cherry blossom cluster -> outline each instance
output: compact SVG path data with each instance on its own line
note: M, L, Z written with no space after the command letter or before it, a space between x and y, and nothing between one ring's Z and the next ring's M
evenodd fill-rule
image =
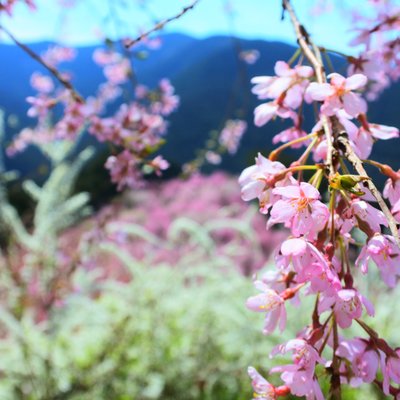
M121 103L120 99L124 89L124 85L128 85L133 73L129 59L114 51L97 48L93 55L94 60L103 70L106 82L100 85L95 96L91 96L81 102L69 89L60 89L49 76L36 72L31 76L31 87L37 91L37 95L28 97L27 100L30 105L27 115L38 120L37 125L33 128L24 128L9 147L7 151L10 156L23 150L30 144L40 145L60 140L76 141L85 130L97 138L98 142L106 142L113 146L114 154L109 157L105 165L110 172L112 181L117 184L118 189L141 186L143 172L159 174L170 165L160 155L151 160L147 158L162 145L167 126L166 117L176 110L179 104L179 98L175 95L173 87L167 79L162 79L156 89L151 90L143 85L136 85L131 91L136 96L130 101ZM73 49L56 46L49 49L42 57L45 63L55 68L65 61L70 61L77 55ZM121 104L113 114L107 106L117 104ZM61 112L62 116L54 121L54 116ZM70 76L64 73L62 78L69 80Z
M375 99L383 90L389 86L392 81L397 81L400 77L400 38L398 34L400 27L400 6L394 2L378 0L369 2L372 7L372 15L367 16L360 13L352 13L357 25L355 37L350 44L356 46L362 45L362 49L356 57L351 56L347 57L350 64L348 71L350 75L356 73L361 73L367 76L370 84L368 89L367 96L370 99Z
M183 166L183 173L189 176L198 172L202 166L206 163L213 165L219 165L222 161L223 155L227 153L232 156L236 154L241 144L241 140L247 129L247 122L240 119L227 119L221 131L214 130L210 132L210 136L206 142L205 148L197 151L197 157L193 160Z
M364 315L374 316L374 307L360 290L356 280L358 271L366 275L371 263L379 270L382 281L391 289L395 286L400 276L400 251L397 231L386 232L390 222L373 195L369 177L349 172L353 162L368 162L380 169L388 178L384 191L396 220L400 223L400 175L388 166L369 159L375 140L399 138L398 128L368 122L367 104L361 93L366 87L369 77L360 73L353 73L346 77L333 72L323 80L311 62L308 66L302 59L293 67L281 60L275 64L275 76L259 76L252 79L254 93L264 102L255 109L254 123L260 127L277 117L291 121L293 126L274 136L273 142L282 144L267 157L259 153L254 164L243 171L239 179L243 201L258 199L261 214L268 215L267 230L278 223L288 229L290 235L278 248L275 255L276 269L255 280L254 284L259 293L247 300L247 308L265 315L264 334L285 330L288 299L294 305L299 305L303 296L314 296L315 306L308 325L293 339L276 347L270 356L292 353L292 363L271 369L271 373L279 373L284 385L277 387L271 384L252 367L248 368L256 399L270 400L287 394L319 400L324 398L319 381L325 376L331 376L331 398L339 398L341 383L355 387L365 383L375 383L387 395L400 399L400 352L382 338L363 321ZM318 118L310 134L303 127L303 108L312 103L318 110ZM298 160L287 166L278 161L279 154L288 147L296 148L306 146ZM348 256L349 250L356 242L353 232L363 231L366 238L354 266ZM362 327L367 335L349 339L342 333L355 323ZM329 188L328 197L322 196L320 190L325 179Z
M228 120L220 134L219 141L222 146L231 154L235 154L237 151L240 144L241 139L247 128L247 123L242 120Z

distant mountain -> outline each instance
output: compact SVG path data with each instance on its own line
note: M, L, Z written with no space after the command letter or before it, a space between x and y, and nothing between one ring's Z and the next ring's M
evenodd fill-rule
M171 115L167 143L162 152L173 163L179 165L193 158L196 150L204 145L211 130L219 129L226 118L241 118L247 120L249 127L237 156L225 156L221 168L236 173L240 171L253 160L258 150L266 152L271 148L271 137L285 126L281 121L275 121L262 128L256 128L253 124L253 110L260 102L251 94L250 78L257 75L272 75L275 61L289 59L294 52L294 48L282 43L257 40L235 40L229 37L213 37L201 40L178 34L162 35L162 47L157 50L150 50L146 60L137 60L134 65L139 82L153 87L161 78L166 77L171 80L181 100L179 111ZM42 70L37 63L15 46L0 44L0 80L0 107L5 109L7 115L17 115L20 122L19 128L33 123L26 115L27 105L24 98L34 93L29 84L29 77L34 70ZM93 47L80 47L78 51L78 56L73 62L63 64L63 69L73 72L73 83L82 94L87 95L93 93L100 82L105 81L102 73L92 60ZM379 100L371 105L370 121L391 125L400 126L400 114L397 107L400 102L400 85L397 84L383 94ZM399 169L400 163L398 143L392 141L377 143L375 156L378 160L390 163ZM40 162L38 152L31 150L7 162L8 168L16 168L26 173L36 170ZM238 62L235 49L239 45L242 50L257 49L260 53L260 59L253 65L240 66ZM30 45L34 51L39 53L48 47L48 42ZM7 127L7 138L9 139L19 129ZM340 67L341 61L335 58L334 62ZM309 117L308 129L313 125Z

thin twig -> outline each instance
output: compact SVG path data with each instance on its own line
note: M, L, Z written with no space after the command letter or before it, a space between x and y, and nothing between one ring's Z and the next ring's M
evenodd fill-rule
M114 6L116 5L115 0L109 0L108 2L110 19L115 27L115 34L120 38L122 37L121 30L122 25L118 15L117 8ZM134 92L138 83L136 73L133 64L132 55L129 51L124 45L122 40L120 40L121 48L124 54L125 58L129 61L130 71L129 76L128 76L132 86ZM129 94L132 92L128 92Z
M179 13L174 16L161 21L156 24L149 30L145 32L140 35L135 39L130 40L125 43L125 47L128 49L149 36L151 34L157 31L162 29L169 23L180 18L190 10L193 9L200 0L195 0L189 5L183 8Z
M314 45L308 33L304 27L299 21L295 12L289 0L283 0L282 3L283 7L288 13L295 31L298 43L305 56L313 67L315 71L318 83L326 83L325 70L322 61L320 52L317 46ZM322 114L321 119L327 142L327 166L329 171L329 175L333 175L335 171L334 170L333 158L336 153L333 143L333 134L327 117Z
M62 74L54 67L45 62L42 58L26 45L21 42L9 31L4 26L0 25L0 29L19 47L31 57L49 71L71 94L75 101L80 103L84 103L82 96L77 92L69 80L62 76Z

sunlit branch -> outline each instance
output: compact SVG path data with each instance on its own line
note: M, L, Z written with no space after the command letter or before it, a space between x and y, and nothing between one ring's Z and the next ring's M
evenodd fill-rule
M294 10L289 0L283 0L282 3L283 8L288 12L293 26L294 28L298 43L305 56L313 67L315 71L318 83L325 83L326 79L324 67L322 63L319 50L312 42L304 26L300 23ZM335 151L333 144L333 135L326 116L322 115L321 118L327 142L328 149L327 150L327 166L329 170L329 175L334 174L333 158Z
M334 135L332 131L336 131L338 144L341 145L345 156L350 162L359 174L363 176L368 176L359 157L357 156L348 140L347 135L340 134L339 124L334 119L332 122L334 126L333 130L329 127L329 122L327 116L321 116L327 143L327 165L329 169L330 176L334 173L333 159L336 154L336 150L334 146ZM305 55L315 70L317 81L320 83L326 83L326 77L324 67L320 59L320 49L313 44L305 28L301 25L289 0L282 0L283 7L289 14L292 24L294 28L299 45ZM376 199L381 209L388 221L391 232L400 248L400 240L396 222L380 193L370 178L366 183L371 192Z

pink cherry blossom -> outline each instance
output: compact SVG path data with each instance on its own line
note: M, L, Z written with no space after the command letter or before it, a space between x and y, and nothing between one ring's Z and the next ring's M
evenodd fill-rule
M292 108L297 108L302 100L298 101L298 93L294 94L298 88L299 85L303 86L303 82L313 75L313 68L306 66L297 66L293 69L286 63L282 61L278 61L275 66L275 70L276 76L258 76L253 78L251 82L256 85L253 89L253 93L257 95L259 99L277 99L284 94L291 101L292 96L296 97L296 101L297 107ZM302 91L304 94L305 87L302 87Z
M131 73L131 68L129 60L124 58L117 62L112 64L107 64L104 69L104 73L107 79L113 84L117 85L123 83L127 81L130 73Z
M326 139L320 139L320 140L313 150L313 157L314 161L319 162L326 159L327 155L327 151L328 147L327 148L327 143Z
M349 208L346 212L345 217L353 219L354 222L362 228L366 223L371 231L373 231L369 233L380 233L381 229L381 225L385 226L389 225L382 211L379 210L370 205L367 201L356 199L351 201L351 204Z
M263 281L255 281L254 284L256 288L262 292L261 294L251 297L247 300L246 305L249 309L253 311L266 313L263 333L267 335L272 333L276 328L279 322L279 328L281 332L285 329L286 321L286 311L283 298L274 290L270 289Z
M57 123L54 128L55 128L55 137L59 139L75 140L78 134L83 130L87 117L89 117L92 111L89 104L85 104L79 103L73 100L69 100L65 107L64 115Z
M391 212L394 217L399 224L400 222L400 198L394 205L391 210Z
M278 116L284 119L292 117L292 111L289 109L280 105L275 101L272 102L264 103L256 107L254 111L254 122L256 126L261 127L267 123L276 116Z
M376 124L367 122L366 118L363 116L359 118L362 123L363 124L359 127L350 120L352 117L343 110L339 110L336 115L347 133L356 154L362 159L368 158L371 153L374 142L379 139L386 140L399 137L399 130L394 127Z
M114 51L102 49L103 48L97 48L93 53L93 59L95 63L101 66L105 66L109 64L114 64L120 61L122 56L118 53Z
M122 190L124 187L133 188L141 187L143 184L142 180L142 176L138 167L138 161L133 154L128 151L129 150L125 150L116 156L110 156L107 160L105 166L110 172L112 182L118 184L117 186L118 190Z
M357 56L346 57L350 65L347 78L337 73L329 74L327 84L318 74L318 82L309 83L314 72L291 67L282 61L275 65L275 76L260 76L253 78L253 92L262 100L269 99L255 109L255 124L260 127L276 117L293 120L293 125L274 136L273 143L283 142L298 147L310 144L310 140L294 144L289 142L304 137L302 103L320 102L319 119L312 130L317 140L285 171L264 173L261 162L245 170L241 175L242 197L246 200L258 198L263 213L270 214L266 227L279 223L290 229L291 237L284 241L275 255L276 270L263 277L264 288L259 287L263 294L250 298L248 304L253 310L262 311L268 298L268 308L277 311L271 319L275 328L280 317L278 309L290 298L298 304L303 296L317 293L317 304L310 325L298 334L298 338L278 348L278 352L294 351L294 361L292 365L277 367L271 371L281 373L281 377L293 395L310 399L324 399L315 372L315 364L322 363L330 375L336 369L332 361L325 362L319 359L319 354L313 346L321 344L320 353L326 345L333 348L340 360L338 367L341 381L355 386L375 382L386 393L400 398L400 389L389 384L390 380L400 384L400 359L383 339L375 335L361 319L364 313L374 316L374 306L356 288L351 266L352 260L347 254L357 239L352 228L357 227L367 235L367 242L356 262L365 274L370 259L377 264L383 280L390 286L394 286L400 273L400 252L394 239L381 234L381 230L389 224L383 212L374 206L375 199L365 183L370 178L363 176L353 190L339 190L330 196L332 211L321 201L318 189L330 173L351 174L346 167L351 164L359 172L355 159L369 159L375 141L399 138L399 130L394 127L371 123L366 119L367 104L360 92L365 90L367 99L375 98L392 80L400 79L399 41L396 30L400 27L399 8L384 0L370 0L376 8L376 16L363 20L369 26L357 28L359 35L355 42L366 44L366 49ZM389 178L383 194L389 199L394 217L400 222L400 175L383 164L373 163ZM340 340L340 346L334 343L331 325L347 330L355 318L369 335L368 339ZM309 162L310 152L315 161L329 167L322 176L319 170L307 183L303 181L302 165ZM341 138L347 138L356 156L341 144ZM380 365L384 378L383 383L377 373ZM319 53L310 46L309 50L318 59ZM290 146L281 146L272 156L284 150Z
M257 107L254 112L255 116L255 125L260 127L264 125L276 116L283 118L288 118L293 117L293 110L299 107L303 100L304 94L309 82L308 80L313 74L313 68L306 66L297 66L293 69L286 63L282 61L278 61L275 66L275 72L277 76L258 76L253 78L251 82L255 85L252 92L257 95L259 99L274 99L274 101L262 104Z
M374 315L374 309L371 303L363 296L354 289L341 289L333 297L322 295L318 307L320 313L330 309L332 307L336 317L336 320L339 326L344 329L350 327L353 319L360 318L362 315L362 306L364 305L369 315Z
M296 283L305 283L310 282L311 288L311 292L326 292L332 294L341 288L340 281L335 270L331 268L326 259L318 249L311 243L302 238L290 238L282 243L279 254L275 258L277 267L286 273L290 272L290 265L292 265L295 273Z
M254 400L273 400L277 399L274 386L268 382L265 378L260 375L255 368L250 366L248 369L248 374L252 381L252 385L254 392Z
M205 154L205 158L207 161L209 163L213 165L217 165L221 163L222 159L221 155L215 152L211 151L207 151Z
M36 129L25 128L19 132L19 133L14 139L12 143L7 147L6 151L7 155L11 157L25 150L29 145L34 144L38 146L48 143L54 140L54 134L53 130L49 128L45 129L41 127Z
M399 129L395 127L377 124L370 123L369 126L369 130L372 135L375 139L380 139L385 140L395 138L399 138Z
M354 117L362 113L365 113L367 109L367 105L366 103L359 94L353 92L353 91L364 87L367 81L366 75L356 74L345 79L341 74L333 73L328 76L330 79L330 83L311 83L308 87L307 94L312 100L324 102L321 108L321 112L326 115L329 116L335 115L339 110L344 109L349 115Z
M397 128L383 125L373 124L368 124L368 129L362 126L357 130L355 135L349 135L351 140L354 145L354 148L360 158L365 159L369 157L371 153L374 142L377 139L381 139L385 140L399 137L399 131Z
M384 196L389 199L389 200L393 207L396 204L400 198L400 176L399 179L394 179L390 178L386 181L383 193Z
M77 53L75 49L69 47L57 46L51 46L42 56L43 60L48 64L54 67L58 66L58 64L65 62L72 61L76 57Z
M161 171L168 169L170 165L168 161L164 159L161 155L157 155L150 163L149 161L149 164L153 169L156 175L161 176Z
M271 356L278 354L284 354L289 351L293 352L293 364L275 367L271 369L271 373L281 372L281 378L290 389L291 393L296 396L306 396L307 400L323 400L324 398L318 382L314 376L316 363L323 363L323 361L314 347L310 346L304 339L292 339L284 345L279 345L271 352Z
M362 382L369 383L373 382L376 377L378 370L380 357L377 351L365 340L358 338L348 340L342 340L340 343L336 353L339 357L345 358L351 362L351 370L349 371L351 378L350 383L353 387L360 386Z
M135 89L135 97L138 99L142 99L146 98L149 94L149 90L148 87L142 84L138 84Z
M287 285L285 281L287 275L283 272L278 270L268 270L261 276L261 281L267 285L270 288L274 290L279 293L284 291L287 287Z
M225 147L230 154L234 154L236 153L240 143L240 141L247 128L247 123L242 120L228 120L220 134L219 141L222 146Z
M272 142L272 143L276 144L280 142L286 143L296 139L298 139L302 137L307 135L307 133L302 129L298 126L292 126L292 127L284 130L273 137ZM294 144L290 147L296 149L303 146L307 144L307 140L303 142Z
M239 178L239 183L242 189L241 192L243 200L248 201L260 197L263 193L267 193L268 196L263 195L264 205L265 207L269 207L273 196L271 190L274 184L271 185L275 176L285 170L285 166L279 162L269 160L259 153L255 160L255 165L248 167L244 170L242 172Z
M400 276L400 251L393 237L389 235L378 234L378 235L373 236L363 248L356 261L356 266L360 267L363 273L367 273L369 261L371 260L376 264L380 271L382 279L389 287L394 287L396 284L396 279L399 274Z
M382 72L382 68L384 67L384 63L381 59L379 52L375 50L371 50L363 53L358 57L349 57L349 62L348 75L350 76L354 74L360 73L366 76L371 80L375 80L379 79Z
M294 363L297 369L301 369L305 371L310 378L313 376L315 369L316 364L323 362L316 349L305 341L304 339L298 338L290 340L285 344L279 345L272 350L271 355L272 356L279 354L285 354L290 351L293 352L293 357Z
M300 184L278 187L272 190L272 193L281 197L273 206L271 210L271 215L267 225L269 227L277 223L284 223L291 231L294 236L306 235L313 238L319 231L323 229L327 222L329 217L329 211L326 205L319 201L320 195L317 189L313 186L305 182L301 182Z
M373 18L358 15L357 21L359 25L356 29L358 33L351 43L352 45L365 44L365 50L361 52L357 58L350 57L349 60L352 64L352 70L365 73L371 80L367 96L370 99L375 99L384 89L390 85L392 79L394 81L399 78L400 70L400 65L398 55L398 51L400 44L398 40L397 33L400 25L399 10L398 6L395 2L376 0L378 1L369 1L374 5Z
M397 384L400 384L400 351L399 348L396 352L396 354L387 358L386 368L390 379Z
M179 104L179 97L174 94L175 90L168 79L162 79L159 83L157 90L151 93L152 98L151 99L150 109L152 113L156 114L160 114L164 116L171 114L172 112L176 110Z
M380 357L382 358L381 362L382 366L383 380L383 390L386 395L390 395L389 385L391 380L397 384L400 384L400 351L398 348L394 353L385 358L387 359L383 362L384 357Z
M32 74L30 82L32 87L38 91L39 92L47 94L53 91L54 89L54 85L52 80L49 76L43 75L37 72L36 72Z
M56 103L54 99L41 95L38 96L40 97L36 97L30 96L26 98L26 101L31 104L31 106L28 110L27 114L28 116L33 118L37 117L41 119L42 118L46 117L49 111Z

